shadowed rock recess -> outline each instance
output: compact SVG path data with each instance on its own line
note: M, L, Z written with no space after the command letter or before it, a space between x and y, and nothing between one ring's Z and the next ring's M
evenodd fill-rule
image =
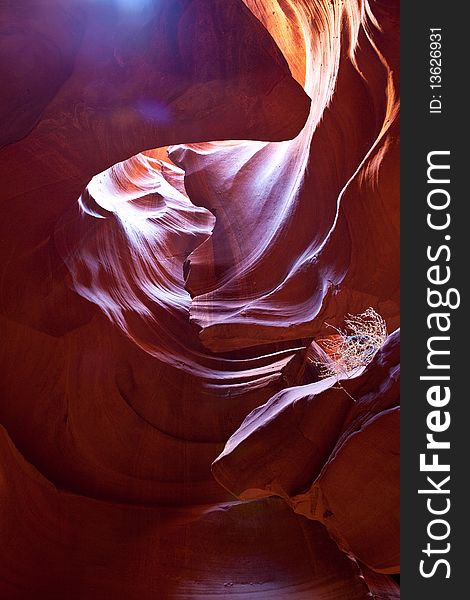
M395 0L5 0L0 3L0 327L0 598L7 600L171 600L176 599L335 600L397 599L400 591L392 575L399 572L399 295L398 114L399 5ZM382 347L356 370L322 379L319 363L332 360L321 348L321 339L338 334L349 314L361 314L370 307L385 319L389 335Z

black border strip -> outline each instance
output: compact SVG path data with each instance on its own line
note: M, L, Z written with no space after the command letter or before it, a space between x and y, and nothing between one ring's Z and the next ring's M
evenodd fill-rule
M465 94L468 79L467 44L470 39L470 29L457 3L431 1L417 3L408 1L401 2L401 190L402 332L401 506L401 535L402 557L401 584L403 600L460 598L466 587L464 579L470 570L467 564L467 542L470 475L470 423L469 416L470 394L466 374L470 374L470 329L466 311L470 273L470 230L467 234L467 207L470 203L466 182L470 169L467 165L469 126L469 100ZM420 472L420 454L427 453L427 462L431 462L434 451L426 449L427 415L435 409L427 400L427 390L432 385L449 385L451 397L447 405L439 408L441 424L447 410L451 420L449 428L434 437L450 443L450 448L437 451L439 462L450 464L450 472ZM448 209L434 212L437 220L449 212L451 222L446 230L434 230L427 225L428 195L432 188L447 190L451 199ZM430 28L441 29L442 88L429 88L439 79L430 80ZM440 154L440 162L450 164L450 184L427 183L428 152L449 151L449 157ZM460 307L430 309L427 298L427 287L445 291L449 288L456 288L460 295ZM434 362L450 364L450 369L429 369L427 342L432 335L450 336L450 341L434 341L434 348L449 349L451 355L440 355ZM427 531L430 521L441 518L449 522L449 535L441 541L430 539ZM432 328L428 329L427 318L431 312L450 313L450 330L445 333L436 330L437 320L431 320ZM440 264L440 271L433 271L431 275L451 273L449 282L438 286L428 283L428 267ZM418 494L418 489L434 489L426 478L428 474L441 489L450 489L449 494ZM449 246L451 254L449 261L445 249L433 263L426 255L428 245L434 257L439 246ZM450 381L420 381L420 375L450 375ZM431 524L431 531L437 538L447 532L446 524ZM430 101L441 95L442 111L430 113ZM431 509L442 510L450 503L449 511L441 516L430 514L427 503L429 497ZM433 550L449 548L449 552L423 553L429 542ZM424 558L423 571L434 574L427 578L420 574L420 563ZM433 198L444 202L447 194L436 192ZM450 574L445 563L435 564L440 558L449 561ZM435 174L445 179L444 170ZM451 479L440 485L449 474ZM458 295L452 293L452 303ZM436 101L432 108L439 109Z

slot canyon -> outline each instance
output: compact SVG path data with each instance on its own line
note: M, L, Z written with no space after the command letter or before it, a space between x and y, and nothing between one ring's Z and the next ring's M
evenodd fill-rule
M4 0L0 2L0 199L0 319L2 336L0 378L0 600L244 600L390 600L399 598L399 7L397 0ZM374 314L387 330L381 342L368 347L359 364L341 369L329 349L343 340L356 346L370 338L346 331L348 317Z

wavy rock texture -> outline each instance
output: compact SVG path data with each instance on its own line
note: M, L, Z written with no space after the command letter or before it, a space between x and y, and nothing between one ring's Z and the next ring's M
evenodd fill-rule
M4 598L100 598L113 597L134 599L147 598L224 598L228 596L254 598L349 598L353 600L366 598L377 589L377 582L352 559L341 553L322 526L297 516L284 505L272 500L246 504L233 502L212 507L197 507L186 510L168 507L141 507L102 502L57 490L17 453L7 435L1 431L2 477L10 484L1 488L1 503L9 518L2 526L2 568L9 573L8 581L2 581L0 589ZM397 598L393 583L380 581L379 588Z
M218 217L213 235L191 255L187 287L195 297L191 307L191 318L202 328L201 339L210 349L221 351L273 341L299 339L317 334L325 319L336 325L346 312L357 312L365 306L377 307L393 330L397 325L398 303L398 212L397 173L398 157L397 44L396 15L390 7L380 28L368 6L361 12L354 4L313 2L275 3L271 7L282 6L297 25L296 29L273 29L287 44L302 43L306 50L305 87L313 102L305 128L295 139L281 143L210 144L171 148L170 157L186 170L185 185L193 201L210 209ZM383 18L382 6L372 5ZM249 3L256 9L261 3Z
M11 599L197 598L342 599L398 598L397 585L387 574L397 572L398 332L393 333L368 367L341 380L318 380L316 336L371 305L385 317L390 332L398 327L398 3L304 0L13 0L2 3L0 14L1 133L0 316L3 340L0 362L0 597Z
M252 412L228 441L223 452L214 463L213 470L217 479L239 497L245 499L276 495L282 497L299 513L323 523L342 548L352 553L375 570L395 573L399 565L399 454L399 331L391 335L369 365L358 370L349 378L329 378L319 382L286 389Z

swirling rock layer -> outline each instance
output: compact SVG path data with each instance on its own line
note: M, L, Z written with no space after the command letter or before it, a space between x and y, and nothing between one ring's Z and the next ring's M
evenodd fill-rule
M0 349L0 597L15 600L45 599L300 598L337 599L398 598L397 586L387 574L397 572L398 332L393 333L368 367L340 379L319 380L314 338L342 325L345 315L374 307L386 320L390 332L398 327L398 3L308 0L27 0L3 2L0 17L1 130L0 137L0 321L4 342Z
M399 355L399 332L394 332L367 368L350 379L341 379L339 383L332 377L319 382L283 390L249 415L227 443L223 452L214 463L213 470L217 479L239 497L245 499L276 495L282 497L299 513L323 523L340 545L377 571L396 572L399 566Z

